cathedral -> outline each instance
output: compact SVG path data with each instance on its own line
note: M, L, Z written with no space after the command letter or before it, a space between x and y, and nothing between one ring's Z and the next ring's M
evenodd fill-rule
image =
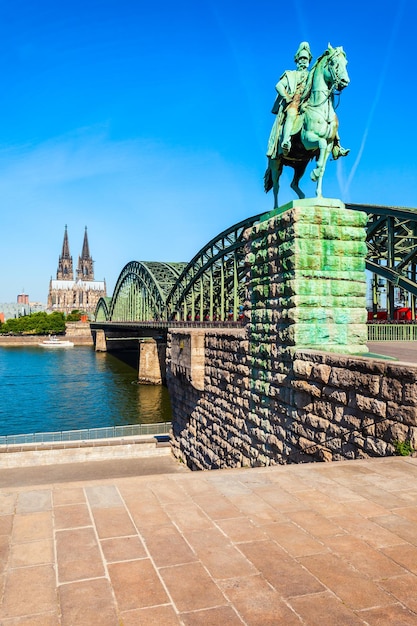
M64 239L55 280L51 278L49 288L47 307L49 311L58 311L68 314L75 310L85 313L92 317L99 299L106 296L106 286L105 281L94 281L93 259L90 255L86 226L81 256L79 255L76 275L74 279L73 262L70 253L67 230L65 225Z

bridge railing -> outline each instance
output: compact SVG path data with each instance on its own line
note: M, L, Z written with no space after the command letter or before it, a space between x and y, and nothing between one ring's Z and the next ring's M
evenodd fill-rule
M216 320L194 321L190 320L171 320L169 321L165 320L137 321L113 322L91 322L89 326L93 329L107 327L115 329L119 328L152 328L156 329L179 328L241 328L244 324L244 320L239 320L235 321L231 320L222 321Z
M378 323L368 323L367 327L368 333L368 341L417 341L417 324L410 324L402 323L404 324Z
M147 435L152 436L168 434L172 426L171 422L164 422L162 423L128 425L75 430L51 432L22 434L12 435L0 436L0 445L32 444L39 443L62 442L80 441L113 438L121 438L131 436L140 436Z

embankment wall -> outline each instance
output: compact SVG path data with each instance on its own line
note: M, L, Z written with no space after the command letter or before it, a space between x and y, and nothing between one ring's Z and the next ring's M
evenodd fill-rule
M169 334L167 380L173 408L173 454L193 469L209 469L315 461L331 461L386 456L395 454L395 442L409 440L413 448L417 449L417 367L376 358L348 356L303 349L295 351L291 360L284 362L278 359L270 363L270 376L267 382L252 375L250 345L245 330L209 331L204 332L204 384L193 385L193 354L179 356L186 345L193 342L193 329ZM203 331L199 331L200 353L195 355L201 378L202 357L201 344Z

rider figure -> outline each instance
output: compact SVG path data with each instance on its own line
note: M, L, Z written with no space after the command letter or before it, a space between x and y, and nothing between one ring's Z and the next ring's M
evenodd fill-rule
M278 126L284 118L282 132L281 148L284 156L289 154L291 147L291 138L296 120L299 114L300 103L306 86L309 73L308 68L312 58L310 47L308 42L301 42L295 55L294 59L297 66L297 70L288 70L284 72L276 86L276 90L278 94L271 113L277 114L277 118ZM332 153L334 159L347 155L350 149L344 149L340 144L339 134L337 134L333 144ZM273 137L277 131L276 123L270 138L270 146L274 144ZM272 156L271 149L268 149L268 156Z
M286 70L275 87L279 95L272 111L278 113L278 110L274 111L275 108L286 107L285 112L285 122L283 128L281 146L284 156L287 156L291 147L291 136L294 124L297 117L301 98L307 82L308 74L308 66L312 58L308 42L302 42L299 47L295 55L294 59L297 66L297 70Z

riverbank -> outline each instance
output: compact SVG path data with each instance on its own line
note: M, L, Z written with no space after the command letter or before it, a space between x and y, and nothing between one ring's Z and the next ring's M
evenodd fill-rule
M73 342L75 346L93 346L93 340L90 329L89 323L81 322L70 322L66 324L66 333L60 337L64 338ZM46 335L26 335L16 336L0 335L0 347L13 347L37 345L45 339Z

